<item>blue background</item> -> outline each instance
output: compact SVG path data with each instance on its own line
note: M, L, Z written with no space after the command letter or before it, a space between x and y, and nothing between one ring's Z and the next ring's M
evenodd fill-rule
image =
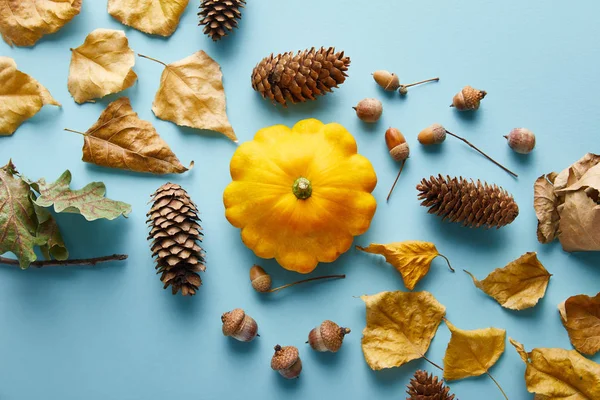
M443 259L436 259L428 276L415 289L431 291L447 309L447 318L460 328L501 327L527 347L571 347L555 306L569 296L581 293L595 295L600 289L600 257L596 254L566 254L557 243L541 246L536 239L536 219L532 205L534 180L543 173L561 170L589 151L598 153L599 26L596 20L600 4L592 0L575 2L459 0L437 1L250 0L237 32L215 44L197 28L197 0L191 1L175 34L167 39L151 37L118 23L107 14L105 0L85 0L80 14L60 32L42 39L34 48L11 48L0 42L0 54L15 58L20 69L38 79L64 107L46 107L10 137L0 138L1 163L11 158L25 176L52 180L70 168L76 189L93 180L105 181L110 197L131 203L134 209L129 219L89 222L76 215L57 216L73 258L128 252L129 261L90 268L54 268L22 270L5 266L0 268L0 400L59 399L217 399L244 396L266 399L349 398L401 399L412 372L422 367L436 372L423 360L375 373L365 364L359 341L366 317L363 302L355 296L389 290L405 290L400 275L380 257L351 250L332 265L322 265L312 274L347 273L344 281L301 286L268 297L256 294L249 285L248 270L253 263L261 263L280 285L301 277L278 267L274 261L259 260L241 243L239 232L225 220L221 194L230 181L228 164L236 145L219 135L183 128L155 118L150 109L163 66L138 58L134 67L140 81L124 93L142 118L151 121L183 163L197 162L192 172L176 176L151 176L92 166L81 161L82 138L63 129L87 130L116 94L94 104L76 105L66 89L71 47L76 47L95 28L124 29L135 51L173 63L202 48L222 65L228 104L228 114L241 142L249 140L260 127L281 123L289 125L308 117L343 123L355 136L361 152L373 162L380 182L373 193L380 204L370 230L354 242L359 245L414 239L433 241L460 272L449 273ZM149 194L169 179L186 187L202 212L209 269L202 276L204 284L194 298L175 297L161 287L146 240L145 216ZM257 62L267 54L323 45L345 50L352 60L348 80L334 93L310 103L283 109L263 100L250 86L250 73ZM521 211L515 223L499 231L471 230L442 222L418 205L415 186L422 177L439 173L483 179L501 185L513 193ZM519 312L507 311L474 287L463 267L481 278L528 251L535 251L553 276L546 295L535 308ZM464 136L519 173L517 181L454 138L435 149L423 149L416 140L417 132L435 121ZM317 354L304 344L310 328L329 318L353 329L339 354ZM258 320L261 337L248 345L221 336L220 314L240 306ZM506 352L491 371L512 399L529 399L523 380L524 365L508 342ZM388 156L382 135L388 126L397 126L407 137L413 151L389 205L384 199L399 167ZM299 346L304 367L300 380L286 381L269 368L272 349L275 344ZM369 74L378 69L396 71L404 83L439 76L441 82L412 88L405 98L379 90ZM484 376L449 384L459 399L502 398L491 380ZM460 114L448 107L454 94L467 84L489 92L476 114ZM501 136L522 125L537 133L538 146L530 156L519 156L510 150ZM379 97L385 105L380 123L366 126L356 118L351 107L364 97ZM450 335L443 323L427 355L440 364Z

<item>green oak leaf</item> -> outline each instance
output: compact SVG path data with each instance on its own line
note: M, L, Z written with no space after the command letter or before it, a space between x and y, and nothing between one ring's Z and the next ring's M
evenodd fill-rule
M69 253L64 242L57 223L49 211L33 203L34 209L38 220L37 237L41 239L45 244L41 245L40 248L42 253L46 259L67 260L69 255ZM32 201L35 200L32 196Z

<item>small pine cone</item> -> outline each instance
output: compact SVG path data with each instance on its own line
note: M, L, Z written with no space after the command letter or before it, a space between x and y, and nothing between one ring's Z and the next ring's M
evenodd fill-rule
M322 47L318 51L314 48L297 53L289 52L274 56L273 54L263 59L254 69L252 75L252 87L261 94L263 98L269 98L274 104L279 103L286 107L288 101L293 104L310 100L314 100L316 96L325 94L344 82L347 76L346 72L350 64L350 58L345 56L343 52L336 52L333 47L326 49Z
M213 41L219 40L225 36L238 25L238 20L241 19L241 8L245 8L246 0L202 0L200 7L200 11L198 15L200 19L199 25L204 25L203 33L211 37Z
M202 241L202 229L199 224L198 210L186 191L177 184L167 183L160 187L152 196L153 206L147 214L151 230L148 239L152 239L151 249L156 262L157 273L161 273L161 280L166 288L171 285L173 296L180 291L185 296L195 294L202 282L198 272L205 271L204 258L204 253L198 242Z
M429 208L428 212L443 217L443 220L448 219L452 222L459 222L464 226L475 227L498 228L510 224L518 215L518 207L513 198L507 191L498 186L480 182L468 181L462 178L453 178L440 176L436 177L431 176L429 180L423 179L417 187L419 191L419 200L423 200L421 205Z
M455 395L449 393L450 388L445 386L442 380L437 377L422 370L415 371L415 373L408 386L407 394L410 396L406 400L454 400Z

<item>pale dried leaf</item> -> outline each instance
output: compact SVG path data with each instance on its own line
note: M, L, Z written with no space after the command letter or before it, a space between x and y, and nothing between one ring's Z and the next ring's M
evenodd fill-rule
M585 156L558 174L554 182L555 190L559 191L576 182L591 168L600 163L600 156L592 153L587 153Z
M560 211L561 215L560 224L560 234L559 239L564 250L569 252L578 251L596 251L600 250L600 205L587 195L584 190L572 192L566 193L565 202Z
M64 242L58 225L49 211L33 203L38 221L37 237L46 244L40 246L41 251L45 258L49 259L53 258L57 260L64 260L68 259L69 253Z
M589 355L593 355L600 351L600 292L594 297L583 295L572 296L559 306L562 321L569 335L570 341L577 351Z
M555 173L547 175L543 175L537 179L534 185L534 207L538 221L537 234L539 242L544 244L552 242L559 234L558 230L559 226L558 199L554 188L553 181L556 177Z
M114 18L123 24L134 28L145 33L165 36L169 36L174 33L178 26L181 17L185 9L188 4L189 0L108 0L108 13Z
M559 193L565 193L587 188L593 188L600 191L600 164L598 164L588 170L582 175L580 179L573 184L557 192Z

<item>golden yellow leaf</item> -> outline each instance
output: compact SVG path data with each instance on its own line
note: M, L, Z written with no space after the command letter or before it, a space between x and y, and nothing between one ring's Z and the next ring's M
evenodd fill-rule
M161 78L160 85L154 100L152 110L158 118L173 122L177 125L220 132L237 143L237 138L226 114L226 102L222 79L222 75L219 64L211 58L202 50L184 59L168 65L155 59L145 56L141 56L157 62L165 66Z
M522 359L526 363L525 380L528 391L536 394L536 399L559 400L600 400L600 365L582 356L575 350L567 350L556 348L537 348L528 353L522 344L509 337L510 343L515 347Z
M570 340L575 349L584 354L592 355L600 351L600 292L594 297L583 295L573 296L569 298L559 306L562 321L569 335Z
M355 246L358 249L370 253L383 255L388 263L394 266L402 276L405 285L409 290L413 290L416 285L429 271L431 263L438 256L443 257L448 263L449 268L454 272L447 258L439 253L437 249L433 243L420 241L405 241L403 242L395 242L387 244L377 244L373 243L366 247Z
M535 252L529 252L502 268L497 269L490 273L483 281L478 281L470 272L466 271L471 277L476 287L477 287L493 298L504 307L515 310L522 310L535 306L544 295L551 275L543 266L538 259Z
M370 296L365 295L360 297L366 304L366 326L363 331L362 346L365 359L371 369L376 370L400 366L412 360L424 358L427 351L441 321L445 314L445 307L439 303L431 293L425 291L421 292L384 292Z
M128 98L124 97L109 104L95 124L84 134L83 161L102 166L155 174L182 173L189 169L183 166L167 144L148 121L141 120L132 109ZM194 165L192 161L190 168Z
M82 103L124 90L130 87L135 83L137 76L132 69L135 63L135 54L129 47L127 39L123 31L104 29L96 29L88 35L82 45L72 50L72 55L67 88L77 103Z
M12 58L6 57L0 57L0 136L13 134L22 123L33 116L45 105L50 105L61 106L50 94L47 89L36 80L30 76L18 70L15 62Z
M60 29L79 13L81 8L82 0L0 0L0 33L5 41L10 45L25 46L32 46L41 38L45 35L55 33Z
M170 36L177 28L182 14L188 4L189 0L108 0L108 11L111 16L123 24L134 28L145 33L165 36Z

